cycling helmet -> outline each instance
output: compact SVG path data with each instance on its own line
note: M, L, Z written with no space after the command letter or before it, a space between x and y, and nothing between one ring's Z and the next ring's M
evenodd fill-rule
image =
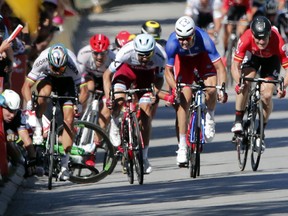
M267 14L276 14L278 10L278 5L276 1L274 0L268 0L265 5L265 10Z
M195 35L195 24L192 18L188 16L181 16L176 22L175 27L175 31L177 35L177 36L182 37L188 37L193 35L194 33Z
M95 52L103 52L107 50L108 50L108 48L110 44L109 38L103 34L96 34L90 38L90 43L91 49Z
M152 35L156 40L160 39L162 30L161 25L157 22L152 20L148 20L150 21L147 21L143 24L141 29L141 33L144 33Z
M48 58L49 64L56 68L66 67L65 66L67 65L68 57L68 52L66 48L65 48L63 44L56 44L52 46L51 46L48 53Z
M260 39L264 39L270 36L271 32L271 24L269 20L265 17L263 16L259 16L255 18L254 18L252 22L251 21L251 26L250 26L252 33L253 34L255 38Z
M131 34L127 31L121 31L116 35L115 40L115 45L119 48L120 48L125 45L125 44L131 40L130 37Z
M155 40L152 35L148 34L138 34L134 40L134 48L136 52L141 53L148 53L154 51L155 47Z
M5 101L3 105L1 105L5 108L12 110L12 111L20 109L20 105L21 101L19 94L12 90L8 89L6 89L2 94L3 98L4 96Z

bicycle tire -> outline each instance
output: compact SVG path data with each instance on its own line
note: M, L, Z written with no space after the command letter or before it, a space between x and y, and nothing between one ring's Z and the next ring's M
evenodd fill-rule
M55 133L56 123L54 118L51 123L51 128L49 142L49 158L48 165L49 169L48 174L48 189L51 190L52 188L52 181L54 170L54 145L56 141L56 135Z
M229 38L227 50L226 64L227 72L227 82L228 86L232 86L233 82L233 79L231 71L232 62L234 53L236 49L237 43L237 37L233 38L235 39Z
M253 171L257 171L260 162L262 151L261 147L263 139L264 129L263 125L264 125L263 109L263 105L261 100L260 100L253 106L255 106L255 110L253 110L250 125L250 133L252 133L252 136L250 136L251 156L251 164ZM256 139L260 139L260 148L256 146Z
M142 185L144 180L144 168L143 163L142 144L142 139L138 120L134 112L132 115L132 122L131 122L133 134L133 144L132 142L133 148L133 160L135 168L136 173L137 175L137 179L139 184Z
M99 126L90 122L78 120L74 122L74 131L76 131L76 135L75 135L73 143L77 146L82 146L90 143L80 143L81 138L83 129L87 129L88 133L92 133L96 132L101 139L101 143L98 145L96 145L96 148L93 154L75 155L70 155L69 169L70 173L70 181L74 183L82 184L89 183L94 183L99 181L103 179L107 176L112 173L117 163L118 159L115 153L115 149L107 135L103 129ZM95 166L89 166L85 164L86 159L90 157L95 159ZM58 136L64 128L62 124L58 129ZM106 158L104 157L106 153Z
M191 161L190 172L190 176L192 176L192 178L195 178L200 175L200 161L201 135L201 115L202 109L201 111L201 106L198 106L197 109L196 120L194 121L196 124L194 128L195 128L195 139L196 141L194 145L192 145L191 152Z

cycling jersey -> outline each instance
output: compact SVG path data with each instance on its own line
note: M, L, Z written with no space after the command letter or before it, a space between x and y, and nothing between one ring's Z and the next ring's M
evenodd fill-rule
M108 50L108 52L106 56L106 58L102 65L99 67L96 66L95 61L92 55L93 55L92 52L91 47L92 46L88 45L84 47L78 52L77 59L78 64L79 62L79 66L81 73L91 73L97 77L98 78L103 76L103 74L110 64L115 58L115 54L110 50Z
M238 62L242 62L245 56L246 52L247 51L254 55L258 57L264 58L268 58L274 55L278 56L278 57L281 61L283 69L284 68L288 68L288 48L285 44L281 36L275 27L272 27L269 42L266 48L262 50L259 49L254 41L252 33L250 29L246 30L243 35L239 39L236 51L235 50L234 60Z
M215 45L207 33L198 27L196 27L195 32L195 41L193 46L188 50L184 50L181 46L176 36L176 33L174 32L170 35L166 45L167 61L167 65L171 67L173 67L175 63L175 58L177 53L180 56L188 56L192 57L197 55L203 52L207 52L209 57L212 62L213 63L219 60L220 60L220 56L217 50L216 49Z
M50 66L48 60L48 53L50 48L47 48L47 49L41 52L41 53L35 61L31 70L28 74L27 77L31 80L35 82L36 81L44 78L48 76L50 76L54 77L52 72L51 71ZM76 56L75 55L71 50L67 49L68 53L68 59L67 66L65 72L65 73L60 76L56 76L59 77L71 77L74 81L75 85L80 85L81 83L85 83L85 79L84 78L80 72L80 70L76 60Z
M157 77L163 77L164 71L164 67L166 63L166 54L163 48L160 44L156 43L154 54L151 58L149 62L145 66L141 66L141 64L138 60L138 55L134 48L134 42L130 41L122 47L116 55L115 60L110 64L109 69L112 73L115 73L118 68L124 63L129 65L131 69L143 70L154 70Z
M251 13L251 8L252 10L250 0L223 0L223 9L224 11L228 11L230 7L235 6L244 6L246 8L246 12L249 13Z

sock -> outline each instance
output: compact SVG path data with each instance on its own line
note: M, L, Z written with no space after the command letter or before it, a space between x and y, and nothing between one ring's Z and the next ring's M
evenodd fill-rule
M209 120L213 120L214 122L214 117L215 111L213 110L207 110L206 117L206 121Z
M67 154L68 153L64 154L61 158L61 170L64 166L64 168L68 169L68 165L70 156L69 153Z
M148 158L148 150L149 146L145 146L143 150L142 151L143 158L144 160Z
M186 148L186 135L184 134L179 134L179 142L180 140L178 147L181 148Z

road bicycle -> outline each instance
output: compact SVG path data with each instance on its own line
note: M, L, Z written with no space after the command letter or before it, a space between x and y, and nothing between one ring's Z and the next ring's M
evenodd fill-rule
M125 102L121 116L120 126L120 130L121 144L119 149L118 147L118 152L122 157L123 166L127 175L129 183L132 184L134 183L134 168L137 175L137 179L139 184L143 184L144 178L144 170L142 150L144 147L142 136L141 129L137 116L138 111L140 111L139 108L135 102L135 94L142 93L153 92L153 88L130 89L121 91L114 91L112 87L111 96L112 101L116 100L115 99L115 94L125 94L126 98Z
M188 150L187 154L188 162L187 166L190 167L190 177L195 178L200 175L200 155L203 149L203 145L205 144L205 116L206 112L205 97L205 93L206 89L211 88L215 88L225 92L225 82L220 86L205 86L202 80L196 83L199 84L189 84L177 82L177 98L180 98L180 93L182 88L187 87L191 88L193 96L189 107L188 120L188 124L186 136L186 142L188 146Z
M251 154L251 164L253 171L257 171L260 161L261 155L263 151L262 147L262 143L264 139L264 130L263 103L261 99L261 84L264 83L280 84L280 89L284 90L283 89L283 77L279 80L268 80L264 78L253 78L245 77L243 73L240 79L239 85L246 81L250 82L255 83L251 88L249 92L248 101L245 110L242 124L243 126L243 132L237 133L234 134L233 141L236 145L237 155L239 167L241 171L244 171L246 165L248 152L250 148Z
M70 154L70 158L68 166L70 175L69 181L76 183L90 183L100 181L112 172L117 163L117 159L114 148L107 135L98 125L85 121L74 121L74 125L73 129L75 133L72 149ZM56 115L57 103L59 99L65 99L78 100L74 97L60 96L56 94L52 94L49 96L36 95L33 91L32 96L33 104L40 97L50 99L52 103L52 118L50 122L50 128L47 137L42 146L37 146L37 150L38 160L41 161L44 167L47 171L48 179L48 189L52 190L52 180L54 176L58 181L58 175L61 169L61 157L64 153L63 146L61 145L62 141L62 134L64 126L62 125L57 127ZM87 130L88 132L92 131L97 133L100 141L96 146L91 155L91 152L87 153L87 146L90 147L91 142L94 143L94 137L85 136L83 140L83 131ZM86 158L92 156L95 160L95 165L89 166L85 164ZM105 164L103 158L106 153Z

